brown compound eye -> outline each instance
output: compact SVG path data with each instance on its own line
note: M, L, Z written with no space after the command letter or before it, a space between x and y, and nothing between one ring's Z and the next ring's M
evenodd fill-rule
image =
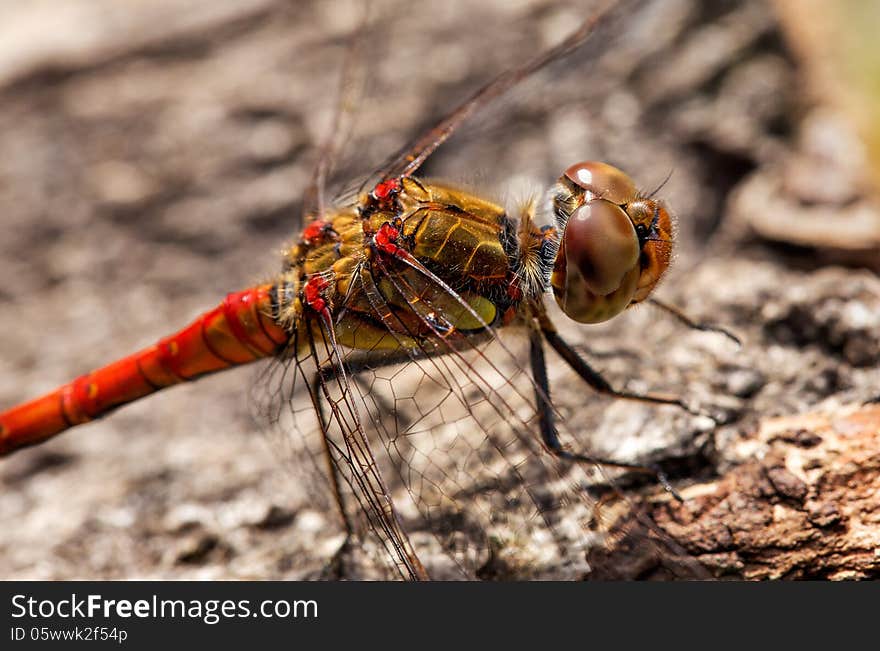
M603 199L617 205L627 204L639 195L632 179L623 171L611 165L596 161L586 161L575 164L566 169L563 176L585 192L584 200L589 201L595 198Z
M563 244L569 270L574 265L592 292L603 295L617 290L627 272L637 264L639 257L639 241L632 223L626 213L618 206L603 200L595 200L582 205L568 220L563 237Z
M621 207L609 201L596 199L585 203L575 210L566 223L551 279L557 302L569 317L579 322L592 323L607 320L624 310L629 304L638 287L639 274L640 244L631 219Z

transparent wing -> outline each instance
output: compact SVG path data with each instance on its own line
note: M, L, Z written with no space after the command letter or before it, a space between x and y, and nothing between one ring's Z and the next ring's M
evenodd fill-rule
M392 156L377 170L376 174L366 179L360 187L358 193L376 182L386 179L412 176L439 146L451 137L456 130L473 115L516 86L535 72L573 52L586 42L600 27L633 10L636 1L618 2L610 0L588 16L580 26L556 46L541 53L517 67L509 69L484 86ZM350 189L343 196L349 198L355 193Z
M357 104L363 93L366 76L366 71L363 59L364 43L368 35L370 2L364 4L362 19L356 31L351 37L345 55L339 80L338 95L331 126L318 152L318 156L310 181L303 194L303 204L298 230L302 229L311 220L325 215L327 207L326 189L328 180L353 130Z
M368 440L358 407L359 395L353 390L332 325L321 316L307 314L296 328L286 354L271 365L261 382L262 390L277 384L263 403L263 415L277 428L282 427L301 435L288 446L293 458L301 460L296 466L300 481L308 481L312 493L323 494L322 502L327 503L328 497L340 511L350 535L369 533L381 552L400 576L409 579L423 579L427 577L398 518L391 496ZM355 521L364 526L354 527Z
M422 518L410 518L415 531L422 529L436 538L436 548L427 561L431 572L444 578L459 573L469 576L550 576L570 578L586 574L585 548L594 541L588 529L594 505L588 493L584 468L564 466L541 449L532 403L522 402L516 407L505 398L511 394L520 399L530 384L522 369L506 365L501 376L499 368L485 360L498 351L498 345L485 344L478 349L391 367L364 371L364 408L393 467L398 499L411 504ZM453 564L445 563L444 554Z

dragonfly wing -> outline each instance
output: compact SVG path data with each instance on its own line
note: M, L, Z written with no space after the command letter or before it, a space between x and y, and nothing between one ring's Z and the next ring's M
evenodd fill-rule
M403 577L411 579L423 579L427 577L399 520L394 503L373 453L358 410L358 400L349 379L340 349L337 344L332 324L327 320L321 319L320 329L312 327L307 332L310 365L307 372L316 373L317 380L311 384L310 395L319 417L323 443L338 481L345 484L358 503L360 512L366 515L370 529L375 534ZM335 369L331 376L317 371L327 367ZM297 363L301 371L305 368L305 360L300 359ZM325 420L321 405L328 406Z
M318 157L309 183L303 192L300 230L311 221L326 214L327 204L326 190L329 177L353 131L356 107L363 94L366 75L363 52L369 24L369 2L364 9L364 15L347 47L339 80L338 93L331 126L318 151Z
M385 559L390 560L396 573L407 580L428 578L399 520L392 499L372 450L358 410L360 396L353 387L345 368L332 326L317 315L304 320L292 339L288 353L276 360L262 373L255 391L258 416L274 434L284 429L288 436L279 437L283 457L293 460L298 479L307 483L311 506L327 510L343 509L342 515L350 535L371 533ZM299 437L289 438L290 430L298 431Z
M510 90L538 70L566 56L585 43L600 26L624 12L618 7L627 3L607 2L594 12L573 32L560 43L517 67L507 70L478 90L461 104L453 109L434 125L418 136L390 158L375 175L366 180L361 187L361 191L370 184L386 179L413 175L436 149L441 145L471 116Z
M584 538L581 526L593 511L593 502L585 491L584 468L563 464L543 451L537 432L532 386L528 373L512 355L498 356L500 344L488 335L481 344L469 336L444 338L437 323L442 295L451 289L428 283L417 292L407 285L413 281L399 265L388 260L380 274L363 273L363 289L387 332L398 334L404 355L398 353L384 360L368 352L352 354L347 362L355 374L367 422L384 447L398 491L395 495L413 529L433 535L443 553L431 557L452 559L459 572L469 576L488 572L509 541L544 538L552 565L575 572L578 554L568 554ZM421 338L419 348L407 344L415 337L399 311L402 302L425 327L436 329L435 335ZM579 513L576 535L562 534L562 522L555 516L564 503L569 525L572 513ZM528 566L528 572L539 571L541 563L506 560L504 564ZM450 569L434 565L432 573L448 577ZM408 513L404 503L415 509Z

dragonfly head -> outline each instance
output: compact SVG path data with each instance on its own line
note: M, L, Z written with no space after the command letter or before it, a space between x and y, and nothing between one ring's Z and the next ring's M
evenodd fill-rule
M556 183L552 192L553 209L561 237L551 276L551 284L558 304L570 318L583 323L597 323L612 318L627 307L648 297L669 265L673 246L673 217L662 201L640 195L631 178L618 168L599 162L582 162L569 167Z

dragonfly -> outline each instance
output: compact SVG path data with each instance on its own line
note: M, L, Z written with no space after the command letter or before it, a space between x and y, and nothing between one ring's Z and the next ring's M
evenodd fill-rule
M43 396L0 413L0 456L43 442L165 388L268 357L275 358L260 379L269 404L262 409L275 424L290 416L290 427L302 433L317 473L325 480L352 540L365 528L403 579L431 578L404 524L407 507L413 507L455 562L468 569L486 561L473 559L504 514L523 511L526 521L568 540L584 534L565 532L553 512L573 503L592 515L596 505L588 495L589 475L609 468L654 473L668 486L658 469L607 459L580 450L552 402L545 350L548 345L591 389L608 396L692 409L674 396L616 390L559 332L545 302L553 300L567 317L583 324L601 323L649 299L671 262L674 240L673 214L664 201L642 192L622 169L595 160L573 163L541 200L526 201L516 213L455 185L418 177L420 166L469 118L539 70L579 49L612 14L613 4L593 14L559 44L494 79L418 137L363 183L353 200L325 202L325 187L339 144L332 136L323 149L304 199L296 241L284 252L281 272L273 280L231 294L187 326L143 350L81 376ZM526 332L527 359L516 353L503 333ZM402 506L391 482L403 486L409 503ZM476 516L468 515L461 502L477 502ZM482 537L483 544L471 545L470 536Z

